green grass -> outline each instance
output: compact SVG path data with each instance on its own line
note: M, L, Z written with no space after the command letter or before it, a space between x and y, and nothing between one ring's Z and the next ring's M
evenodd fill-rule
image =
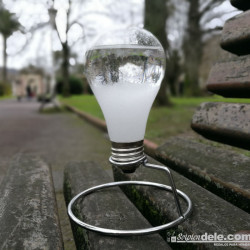
M145 137L152 140L158 144L162 144L168 137L177 135L183 133L187 133L191 130L190 126L192 117L197 107L203 102L227 102L246 103L250 103L250 99L228 99L217 96L212 97L207 97L189 98L185 97L181 98L170 98L173 105L172 107L153 107L151 110L148 121L146 133Z
M164 143L168 137L173 136L184 133L188 133L191 131L190 126L192 116L200 103L205 102L233 102L250 103L250 99L227 99L219 96L210 97L188 98L185 97L181 98L171 98L172 107L153 107L150 113L147 125L146 133L145 137L159 144ZM94 96L88 95L74 96L68 98L64 98L60 97L60 100L77 108L81 110L91 114L99 118L104 119L102 112Z
M60 97L59 96L59 100L74 107L78 109L86 112L90 114L99 118L104 119L104 117L98 103L93 95L77 95L66 98Z
M14 98L10 95L7 96L0 96L0 102L2 100Z
M171 101L176 105L185 106L183 105L190 106L197 106L203 102L220 102L239 103L250 103L250 99L238 98L225 98L220 96L214 95L215 96L207 97L175 97L171 98Z

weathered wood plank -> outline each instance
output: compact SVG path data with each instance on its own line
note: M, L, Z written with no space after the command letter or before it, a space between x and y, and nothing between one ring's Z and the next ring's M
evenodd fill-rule
M183 191L191 198L194 207L193 212L189 218L183 223L177 227L165 232L164 237L169 238L168 233L177 235L180 233L191 235L210 234L219 233L224 235L233 234L242 230L248 230L250 226L250 215L237 207L236 207L208 191L172 170L173 177L177 188ZM148 220L153 224L166 222L177 218L177 213L175 204L172 193L166 192L152 188L146 187L137 186L133 187L127 187L124 191L137 206ZM134 174L127 175L117 168L113 168L115 181L126 180L143 180L152 181L169 185L169 181L166 175L160 171L150 169L143 167L139 167ZM202 243L190 244L181 244L182 249L221 249L221 247L216 246L213 244ZM239 249L235 247L227 246L227 249ZM181 202L183 209L186 207L182 199ZM160 163L151 159L150 162ZM172 245L178 247L176 243Z
M18 155L13 161L11 166L0 187L1 196L0 201L0 249L51 249L56 250L63 249L63 243L57 213L57 209L52 178L49 167L37 157L30 155Z
M250 1L244 0L230 0L231 4L235 7L241 10L245 10L243 11L250 9Z
M197 109L193 116L191 126L193 130L207 138L224 143L235 146L241 147L246 149L250 149L250 104L224 103L202 103Z
M235 57L230 59L230 60L218 62L213 66L210 72L207 83L207 90L225 97L250 98L250 56L242 56L240 57Z
M250 18L250 11L246 11L226 21L223 28L221 39L221 46L223 49L233 53L237 55L245 55L250 54L249 42L250 40L250 32L249 28Z
M250 10L235 16L227 21L226 22L223 28L221 40L221 46L223 49L233 53L237 55L243 55L250 54L250 48L249 44L250 40L250 31L249 27L250 21Z
M83 202L79 202L79 206L75 210L79 217L88 223L101 227L127 230L132 229L146 228L151 226L147 221L127 198L118 187L101 191L86 197ZM76 243L77 249L107 249L111 250L124 249L131 249L135 250L140 249L150 250L154 249L158 250L167 249L171 249L163 239L157 234L145 236L129 237L118 237L106 236L82 229L72 222L72 227ZM66 201L67 203L77 194L84 190L93 186L113 181L97 164L90 162L83 162L79 163L75 162L68 165L65 170L64 192Z
M164 145L160 146L156 151L157 159L185 176L198 184L237 206L249 213L250 213L250 173L249 169L250 165L250 158L246 156L227 150L201 143L178 136L180 137L173 137L167 141Z

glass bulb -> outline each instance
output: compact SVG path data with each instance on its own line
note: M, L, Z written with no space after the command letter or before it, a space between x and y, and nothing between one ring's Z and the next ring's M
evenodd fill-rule
M159 89L164 75L165 67L165 55L164 50L159 41L149 32L143 29L137 28L132 28L125 30L121 30L111 34L107 34L101 37L94 46L86 52L86 72L89 83L94 94L103 112L107 124L109 136L111 141L117 143L128 143L137 142L143 140L145 132L148 115L151 107Z

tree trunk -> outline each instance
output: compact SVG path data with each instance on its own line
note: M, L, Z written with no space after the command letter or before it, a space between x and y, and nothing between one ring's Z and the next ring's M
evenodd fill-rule
M167 59L167 69L166 73L167 81L169 85L170 89L170 92L172 96L177 96L178 89L177 91L179 77L180 77L182 70L180 63L180 59L179 52L176 50L171 50L173 51L169 52L169 55Z
M3 66L2 77L3 83L6 83L7 81L7 37L5 36L3 36Z
M161 84L158 94L156 98L156 102L158 106L170 106L170 102L167 94L167 85L166 76L164 76L164 77Z
M69 48L67 41L62 44L63 50L63 60L62 67L63 85L63 96L68 97L66 96L70 96L70 92L69 77Z
M146 0L145 3L145 18L144 23L145 29L149 30L151 32L158 38L162 45L165 50L169 49L169 45L167 40L167 36L165 28L167 17L168 19L168 14L167 10L166 3L169 0ZM156 98L156 101L158 105L163 106L170 105L169 99L167 95L167 84L166 77L164 77L158 94Z
M171 81L170 84L171 82L170 86L170 90L171 96L177 96L176 83L176 81Z
M203 45L202 44L202 31L200 25L200 19L201 17L199 11L199 0L189 0L190 4L188 14L188 26L187 30L186 39L184 39L184 48L185 64L184 68L185 72L185 80L186 84L187 94L193 96L197 96L200 94L199 79L199 69L201 62Z

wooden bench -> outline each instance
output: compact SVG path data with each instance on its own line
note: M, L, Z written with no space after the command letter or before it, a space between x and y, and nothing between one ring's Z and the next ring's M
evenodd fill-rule
M14 159L9 169L0 186L0 190L1 194L0 199L0 249L49 249L58 250L63 249L63 243L58 216L53 183L51 173L49 167L40 159L32 155L17 155Z
M212 68L207 82L207 89L212 92L216 94L221 95L225 97L242 97L249 98L250 86L250 74L249 70L250 58L249 56L233 56L229 59L218 61Z
M39 97L38 101L42 103L41 104L39 108L39 111L42 112L47 104L48 107L49 105L53 105L53 109L54 108L58 110L60 110L60 105L58 101L57 100L57 96L56 89L53 89L51 93L45 94Z
M216 234L221 234L225 237L236 234L249 233L250 223L250 170L250 158L245 151L239 149L250 149L250 104L234 103L210 103L202 103L197 109L193 117L191 125L192 129L205 138L195 136L187 137L179 136L171 138L163 145L157 148L155 152L151 153L159 162L149 159L157 164L163 163L171 168L177 188L183 191L191 198L194 207L192 215L183 223L167 231L163 231L161 235L173 249L221 249L221 247L203 242L198 242L177 244L171 240L171 236L177 236L181 233L189 235ZM218 62L211 70L207 84L207 90L225 97L240 98L250 98L250 51L248 46L250 35L248 25L250 18L250 5L248 1L242 0L231 0L232 4L245 12L228 21L223 30L221 46L228 51L236 54L225 60ZM87 199L77 207L75 211L79 217L87 221L93 221L99 225L114 227L119 226L133 226L134 217L140 225L148 225L117 188L114 193L118 199L115 206L109 193L101 192L96 197ZM138 209L148 220L154 226L176 219L178 215L172 194L149 187L133 186L128 186L121 188L129 199L135 204ZM123 238L106 237L80 228L72 224L76 242L79 246L86 246L86 249L136 249L145 249L145 245L152 249L163 249L168 246L164 245L157 235L153 235L149 238L140 237L136 239L131 237ZM91 186L110 181L94 163L75 163L68 166L65 173L65 186L64 190L67 203L74 195ZM124 174L119 168L113 167L114 181L131 180L146 180L169 185L169 179L160 171L149 169L141 166L132 174ZM121 219L123 215L116 216L109 210L124 213L131 207L134 212L130 220L125 222ZM238 249L238 247L228 244L227 249ZM181 206L185 209L185 204L181 199ZM227 144L236 148L224 147ZM103 210L106 214L100 219ZM118 208L119 203L123 205Z
M219 148L193 140L185 138L181 137L174 137L169 140L163 145L157 149L157 158L163 163L182 174L191 180L244 210L250 213L250 184L249 180L250 178L249 174L250 158L244 155L228 150Z
M227 150L216 147L209 146L194 140L187 140L180 138L173 138L157 150L157 158L199 184L249 213L250 209L250 158L247 156L231 150ZM232 0L233 5L246 11L227 21L224 27L222 35L221 44L223 48L240 56L233 56L228 60L223 60L215 64L212 68L208 79L207 86L208 90L212 92L226 97L239 98L250 98L250 50L248 45L250 37L249 27L250 13L250 6L248 1ZM225 103L203 103L197 109L192 120L191 127L198 133L208 139L241 148L250 150L250 104L240 103ZM206 142L211 145L209 141Z
M212 234L216 233L225 235L234 234L243 230L249 230L250 224L250 215L237 207L224 200L181 175L172 170L173 177L177 188L186 193L192 201L194 207L191 216L182 224L167 231L163 231L161 235L165 240L169 241L169 235L178 236L179 233L191 235ZM178 214L176 208L172 193L168 193L150 188L137 186L131 187L129 186L123 189L126 194L148 220L153 225L157 225L162 224L177 218ZM138 168L134 174L125 174L120 170L115 167L113 169L115 181L128 180L147 180L170 185L168 178L162 172L142 167ZM213 244L201 243L178 244L169 242L170 246L174 248L184 247L180 249L217 249ZM184 211L186 205L181 199L180 201ZM149 161L160 164L152 159ZM227 249L231 249L229 246Z
M219 146L223 143L249 150L250 146L250 105L235 103L203 103L198 108L193 117L191 127L198 133L210 140L193 138L174 137L158 148L152 154L161 162L172 168L172 172L177 188L183 191L191 198L194 207L192 215L183 223L167 231L162 232L161 237L157 234L147 236L129 237L114 237L106 236L85 230L72 223L73 232L77 249L115 249L143 249L147 250L180 249L222 249L211 244L199 243L177 244L171 240L171 236L176 236L181 233L190 235L213 234L221 234L225 236L249 230L250 226L250 170L250 159L247 155ZM49 167L38 158L32 155L18 155L14 160L0 187L1 194L0 201L0 249L63 249L63 242L58 219L53 183ZM87 197L76 206L74 211L79 217L88 223L107 228L127 229L144 228L158 225L174 220L178 216L172 194L149 187L133 186L122 187L127 197L117 188L101 191ZM250 4L243 0L231 0L232 4L245 12L226 22L222 37L222 48L241 56L233 56L228 60L219 61L212 69L208 81L208 91L227 97L250 98L250 51L248 45L250 34L246 24L250 16ZM67 203L78 193L92 186L112 181L102 169L96 164L88 162L70 163L65 170L64 191L65 199ZM160 171L139 167L134 174L125 174L114 166L113 171L115 181L126 180L146 180L169 185L168 178ZM185 203L181 199L181 204L184 209ZM236 248L227 245L227 249Z
M201 143L196 140L187 140L179 138L173 138L157 150L157 159L167 164L194 181L228 201L250 213L250 158L242 154ZM249 29L247 30L250 18L250 11L246 11L227 21L223 30L221 43L222 47L232 52L243 56L233 56L228 60L223 60L215 64L212 68L208 79L207 86L208 90L214 93L219 94L225 97L250 98L250 54L249 46L243 45L249 41L250 36ZM199 106L193 116L191 125L192 129L206 138L219 142L248 150L250 149L250 104L238 103L225 103L204 103ZM233 0L234 5L246 10L250 7L248 1L239 1Z
M88 196L82 201L75 206L74 213L85 222L100 227L127 230L147 228L151 226L135 207L127 198L118 187L97 192ZM163 239L157 234L147 236L127 237L113 237L103 235L83 229L72 222L72 228L77 249L88 249L119 250L130 249L137 250L141 249L146 250L156 250L171 249ZM67 205L73 197L85 189L101 184L112 182L112 180L103 169L99 167L96 163L90 162L72 162L65 168L64 193Z
M171 168L177 188L189 195L194 205L193 215L185 222L172 230L162 234L167 240L169 234L179 235L177 233L189 234L220 233L224 235L236 233L240 231L248 230L249 235L250 221L250 161L249 152L240 149L250 149L250 104L242 103L210 103L201 104L193 116L191 128L205 138L194 136L179 136L170 138L165 144L157 148L155 154L157 159ZM227 21L223 30L221 46L230 52L235 53L230 59L224 60L215 64L210 73L207 85L208 90L225 97L240 98L250 98L250 59L249 34L250 6L249 1L232 0L233 5L246 11L241 14ZM166 222L177 217L175 206L172 196L158 191L140 187L128 187L123 189L144 215L153 225ZM125 174L115 167L113 169L115 180L148 180L168 184L168 180L161 172L157 172L141 167L133 174ZM217 249L213 244L201 243L197 244L193 243L185 246L189 249ZM181 247L173 243L171 247L176 248ZM235 247L227 246L227 250ZM230 145L235 147L224 146Z
M246 10L250 9L250 5L249 1L243 0L230 0L231 4L235 7L241 10Z

